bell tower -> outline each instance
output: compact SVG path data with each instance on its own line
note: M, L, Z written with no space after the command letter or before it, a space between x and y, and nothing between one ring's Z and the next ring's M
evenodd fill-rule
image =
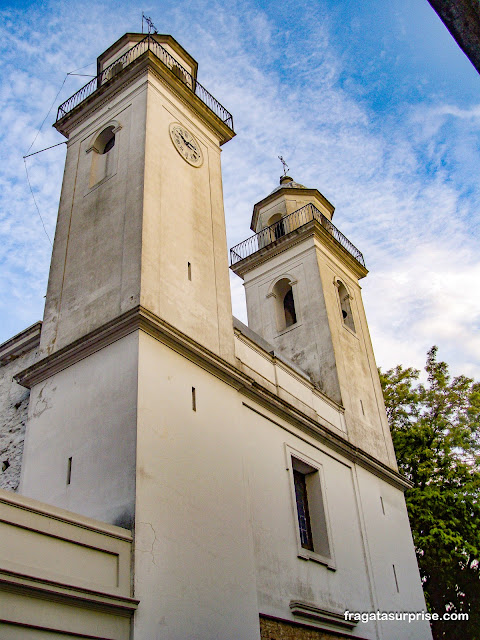
M383 400L358 281L368 274L361 252L332 224L334 206L316 189L307 188L285 175L280 178L280 185L254 206L251 227L256 234L231 250L231 269L244 280L249 327L274 346L276 352L287 357L309 374L313 382L334 402L344 407L349 439L385 463L396 468L396 462L383 406Z
M207 348L229 360L233 359L229 284L225 274L226 250L219 147L234 136L232 116L197 82L197 62L170 36L158 35L126 34L97 58L97 77L60 107L55 128L68 138L67 157L51 266L40 349L44 355L52 354L131 309L141 306L202 343Z

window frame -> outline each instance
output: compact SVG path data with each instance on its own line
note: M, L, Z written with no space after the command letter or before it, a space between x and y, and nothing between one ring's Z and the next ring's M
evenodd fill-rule
M269 292L266 297L272 299L273 326L275 327L275 331L278 336L296 328L302 324L299 310L298 297L297 280L288 274L284 274L275 278L269 288ZM285 297L289 290L291 290L293 302L293 307L295 314L295 321L287 326L286 315L284 304ZM286 282L286 291L282 292L283 285L280 286L282 282Z
M357 333L357 324L356 324L352 306L353 297L350 293L349 289L341 278L335 277L334 282L336 290L336 295L340 318L343 327L354 336L358 338ZM345 291L345 295L344 297L347 301L348 308L350 312L350 321L352 326L349 326L349 322L346 322L347 318L343 316L343 310L341 292L341 286Z
M119 153L118 147L119 141L118 134L123 127L116 120L112 120L97 129L93 136L90 137L90 141L86 150L86 153L89 158L90 165L85 195L87 195L109 180L117 174ZM115 141L114 145L105 153L99 146L99 140L104 132L110 129ZM99 168L99 162L102 165L102 169ZM98 173L103 173L102 177Z
M325 566L329 569L335 571L336 567L335 557L326 492L326 484L323 466L320 462L285 444L286 467L289 477L293 522L295 526L295 537L297 548L297 556L304 560L316 562ZM295 488L294 473L295 461L299 461L300 465L311 470L306 473L307 497L309 508L309 517L313 543L313 550L303 547L301 542L299 518ZM315 539L322 535L326 536L326 543L328 547L328 555L318 552L318 544L315 552ZM315 495L312 501L309 496L313 491Z

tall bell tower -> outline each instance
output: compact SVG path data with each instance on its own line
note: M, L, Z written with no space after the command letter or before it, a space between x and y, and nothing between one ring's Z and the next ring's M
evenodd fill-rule
M395 457L383 404L383 399L361 296L359 281L368 274L361 252L331 223L335 207L316 189L307 188L284 174L278 187L254 206L251 227L256 235L231 250L232 270L244 279L249 327L275 347L275 351L286 356L307 373L318 387L333 401L344 407L349 439L385 463L396 469Z
M139 305L198 340L218 354L232 361L231 314L228 282L225 274L225 236L219 147L234 136L232 116L197 82L197 63L171 36L126 34L98 58L97 78L61 106L55 127L68 138L67 157L47 293L41 344L43 355L52 354L125 312Z

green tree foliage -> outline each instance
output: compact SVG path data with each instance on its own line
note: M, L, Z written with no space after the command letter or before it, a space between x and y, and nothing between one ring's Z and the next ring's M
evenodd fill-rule
M406 501L427 605L431 611L441 615L445 612L468 612L469 622L438 621L432 624L434 638L453 640L480 640L480 410L480 384L465 376L450 378L447 363L436 361L437 347L432 347L427 356L426 370L428 377L426 385L418 383L419 370L398 366L380 375L388 417L400 471L413 483L413 487L406 491Z

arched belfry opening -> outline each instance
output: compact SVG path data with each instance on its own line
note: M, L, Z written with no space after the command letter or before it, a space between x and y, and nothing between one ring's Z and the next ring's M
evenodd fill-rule
M270 218L267 225L270 229L271 234L271 241L274 241L285 235L285 227L284 223L282 219L282 213L277 213Z
M102 130L95 138L88 151L92 152L90 179L90 187L92 187L106 178L112 175L115 171L115 148L117 126L111 125Z
M103 155L109 152L114 147L115 143L115 135L113 125L103 130L98 137L95 145L96 149L99 154Z
M355 328L350 302L350 296L345 286L339 279L336 283L339 298L342 317L343 323L351 330L355 332Z
M277 330L281 331L297 323L297 312L296 312L294 295L291 281L287 278L283 278L276 282L272 290L275 302Z

